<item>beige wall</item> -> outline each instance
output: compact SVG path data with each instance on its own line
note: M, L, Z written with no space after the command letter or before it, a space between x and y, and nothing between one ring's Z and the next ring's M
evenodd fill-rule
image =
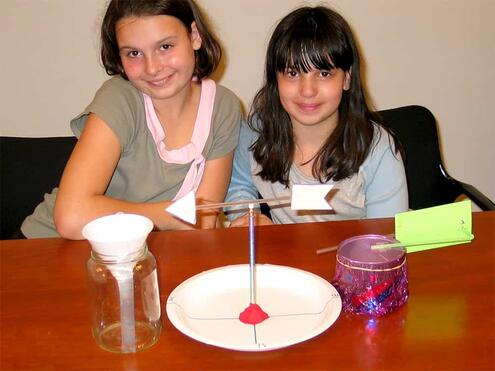
M409 104L423 104L433 111L439 123L445 163L449 172L457 178L474 184L495 200L495 177L492 163L495 159L495 121L491 113L495 100L495 43L495 0L344 0L322 1L276 0L198 0L210 17L225 47L226 68L220 82L236 92L247 106L261 82L265 45L275 22L289 10L300 4L329 4L341 12L353 26L362 47L367 67L368 85L376 107L382 109ZM1 0L0 5L0 31L2 86L0 93L0 135L51 136L70 134L67 122L87 104L105 77L98 60L98 28L106 0Z

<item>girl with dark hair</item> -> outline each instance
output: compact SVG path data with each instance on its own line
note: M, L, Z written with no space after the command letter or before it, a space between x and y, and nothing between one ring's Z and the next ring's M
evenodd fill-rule
M112 77L103 84L88 107L71 122L71 128L79 139L64 172L59 189L50 194L23 223L21 230L27 238L58 236L73 239L82 239L81 231L85 224L100 216L121 212L141 214L151 219L159 230L192 228L164 211L171 202L194 189L198 198L216 202L223 202L230 179L233 153L237 143L241 117L240 102L232 92L216 84L208 78L218 65L221 55L220 45L208 28L194 0L111 0L103 20L101 31L101 58L106 71ZM200 214L198 228L215 227L216 214Z
M329 201L332 211L298 212L291 210L288 204L271 206L272 221L261 216L258 223L293 223L342 219L390 216L408 209L408 197L404 167L396 139L379 122L367 104L360 73L359 54L349 25L338 13L326 7L303 7L293 11L279 22L270 40L266 56L264 85L255 96L248 119L248 126L241 128L240 142L235 154L232 178L226 201L257 199L260 193L263 198L272 198L289 194L292 184L334 184L336 191L332 192ZM240 210L228 209L227 213L234 226L246 225L247 220Z

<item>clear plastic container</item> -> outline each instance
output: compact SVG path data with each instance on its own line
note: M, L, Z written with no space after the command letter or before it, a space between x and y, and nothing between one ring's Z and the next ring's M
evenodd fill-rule
M339 246L336 257L336 273L332 283L339 292L342 298L344 311L357 314L366 314L372 317L378 317L388 313L403 305L407 301L409 293L408 288L406 249L401 247L375 250L370 247L376 244L395 243L393 239L380 235L369 234L354 237L344 240Z
M145 240L152 227L149 220L141 216L129 214L117 214L94 220L83 229L83 234L92 244L91 258L87 261L87 269L92 309L92 331L97 344L107 351L122 353L134 353L148 348L158 341L161 330L161 314L159 292L155 257L147 250Z

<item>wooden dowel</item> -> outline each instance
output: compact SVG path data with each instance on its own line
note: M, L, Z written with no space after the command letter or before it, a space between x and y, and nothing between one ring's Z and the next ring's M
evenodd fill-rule
M335 251L338 249L339 245L335 245L329 247L318 249L316 250L316 254L322 254L330 252ZM394 234L393 233L391 234L385 234L384 236L388 238L394 238ZM373 246L370 247L373 249ZM401 245L402 247L402 244Z
M323 248L316 250L316 254L322 254L330 252L335 251L338 249L338 245L333 246L324 248Z
M290 195L286 196L268 199L261 198L263 199L248 200L236 201L231 202L217 203L197 205L195 210L209 209L218 208L222 208L228 206L245 205L254 204L279 202L281 201L290 200L291 196Z

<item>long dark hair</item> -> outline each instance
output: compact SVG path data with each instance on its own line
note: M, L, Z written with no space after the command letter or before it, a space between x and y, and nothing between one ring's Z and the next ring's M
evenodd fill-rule
M257 140L251 147L255 159L261 166L261 170L258 174L263 180L282 183L287 187L295 147L291 120L280 101L277 83L277 73L292 70L306 73L314 69L321 70L329 70L339 68L351 74L350 87L343 94L338 110L339 116L337 125L315 157L312 173L321 182L332 179L336 181L347 178L357 172L369 153L374 133L373 122L379 121L369 108L361 81L359 54L350 27L343 17L329 8L319 7L304 7L294 10L280 21L274 31L268 45L265 66L264 85L255 96L248 118L249 126L260 134Z
M195 52L195 70L194 74L200 79L208 76L215 70L218 65L222 55L221 47L215 36L211 33L199 8L193 0L111 0L107 8L101 27L101 60L108 75L119 75L127 79L122 65L117 42L115 26L118 21L124 18L133 16L137 17L159 15L167 15L172 16L181 21L189 32L191 32L191 23L195 22L202 41L201 48Z

